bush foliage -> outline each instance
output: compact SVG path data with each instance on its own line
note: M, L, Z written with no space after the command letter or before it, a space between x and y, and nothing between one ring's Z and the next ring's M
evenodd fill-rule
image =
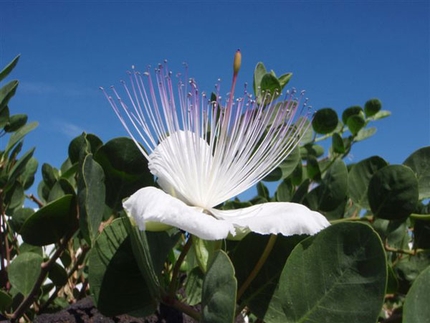
M145 316L155 312L161 302L204 322L232 322L237 315L247 315L251 322L401 322L429 322L430 266L430 147L424 147L410 154L401 165L394 165L376 155L354 163L345 162L355 144L375 135L375 122L390 115L378 99L370 99L361 106L347 107L340 116L331 107L317 110L299 146L278 168L257 185L257 196L247 201L231 200L220 207L226 209L273 201L302 203L326 216L332 225L315 236L267 236L251 233L239 241L224 241L221 246L191 238L176 230L165 232L141 232L132 225L122 209L122 200L141 187L155 185L153 176L149 173L146 160L130 138L115 138L105 143L95 135L84 133L71 141L65 161L60 167L43 163L40 168L42 180L37 187L38 197L26 193L34 182L39 163L33 156L35 148L24 150L24 139L38 125L28 121L25 114L11 114L9 104L20 83L13 79L0 88L0 135L8 140L0 152L0 311L11 322L30 321L38 314L57 311L82 298L92 295L99 310L108 316L126 313L137 316ZM291 79L290 72L279 77L259 63L254 74L254 92L282 89ZM0 72L0 82L6 78L18 62L18 56ZM203 263L196 252L207 250L211 257ZM277 188L272 197L267 182L276 182ZM194 305L201 305L196 312Z

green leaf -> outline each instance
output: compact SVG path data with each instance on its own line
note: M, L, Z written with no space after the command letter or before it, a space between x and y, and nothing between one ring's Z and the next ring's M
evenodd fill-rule
M24 190L22 186L22 184L17 181L16 181L12 187L13 188L9 189L5 197L4 196L4 201L7 205L7 211L8 215L12 214L14 209L17 208L21 209L23 204L25 200L25 195Z
M263 180L266 181L277 181L283 179L287 177L293 172L300 161L300 150L298 146L296 146L291 152L285 160L274 170L266 176Z
M243 294L240 300L240 303L249 307L254 314L261 318L265 315L279 280L283 268L287 259L291 252L298 243L308 236L304 235L297 235L286 237L281 235L277 235L274 245L264 264L257 275ZM241 240L231 256L235 269L239 288L245 282L261 257L271 237L270 235L262 235L251 232L245 238Z
M320 145L308 143L309 144L303 145L305 146L300 147L300 155L302 159L307 159L309 155L310 155L316 158L321 157L324 153L324 147L323 147Z
M90 134L83 133L83 134L73 139L69 145L68 152L69 158L72 164L74 164L78 162L88 154L90 153L94 154L103 143L96 135Z
M314 132L311 126L311 122L308 118L302 117L300 117L297 122L297 124L303 124L303 126L301 129L300 141L300 145L304 145L313 142L314 136Z
M191 237L193 241L192 246L195 256L196 261L203 273L206 273L212 261L216 251L220 248L220 242L215 240L205 240L193 235L192 237Z
M28 163L32 158L32 156L35 150L34 146L33 148L28 151L15 163L14 167L10 170L8 182L12 185L16 179L22 174L23 174Z
M345 148L344 141L340 134L336 132L332 134L332 142L333 152L341 154L345 153L346 149Z
M327 171L320 185L310 191L306 198L307 202L311 209L325 211L334 211L345 199L348 187L348 172L345 163L341 160L336 160Z
M42 166L41 171L42 177L47 187L51 189L57 181L59 177L59 173L57 169L46 163L45 162Z
M268 94L270 94L270 100L267 102L266 100L262 103L267 103L271 101L277 97L278 97L281 92L281 85L277 77L269 73L267 73L262 77L260 85L261 96L264 97Z
M320 134L327 134L332 132L337 128L338 124L338 117L336 111L330 108L324 108L322 109L321 109L316 112L312 121L312 126L315 132L319 133Z
M418 182L416 176L410 168L402 165L390 165L380 169L374 174L369 183L368 192L368 198L369 204L374 216L388 220L401 219L408 217L414 210L418 201Z
M403 314L403 323L430 323L430 308L428 305L428 297L430 294L430 266L417 277L417 278L406 296L404 305Z
M375 127L372 127L368 128L363 128L360 130L359 130L354 139L356 141L361 141L366 139L374 135L375 134L377 129Z
M430 264L430 253L418 253L412 257L402 257L399 262L397 262L395 268L397 272L398 277L402 277L405 282L412 283L416 280L420 273L424 271Z
M415 173L417 177L418 183L419 195L419 199L422 200L430 197L430 145L419 149L413 153L405 160L403 164L411 168Z
M9 118L10 114L8 106L4 106L1 110L0 108L0 128L3 128L9 122Z
M270 198L270 195L269 190L262 182L258 182L256 185L257 191L258 196L263 198L267 200L271 199Z
M185 289L185 293L187 296L187 304L191 306L201 303L202 297L202 291L203 285L204 275L200 267L194 267L188 275L187 273L187 279Z
M48 274L48 277L52 282L55 286L59 286L61 287L67 284L68 280L68 275L64 267L57 263L54 263Z
M5 154L7 154L12 150L14 146L24 138L24 136L37 127L38 123L36 122L32 122L30 123L25 125L18 130L12 134L7 145L5 149Z
M12 80L1 88L0 89L0 110L1 110L5 107L6 107L9 101L14 95L18 86L18 81L16 80Z
M357 135L358 132L365 126L366 122L362 116L360 115L352 115L354 116L350 116L347 121L347 125L350 131L353 135Z
M390 111L383 110L379 111L369 119L376 120L377 120L385 118L391 115L391 112Z
M101 221L102 221L105 207L105 196L104 173L102 168L93 158L93 154L88 154L84 159L82 163L78 184L78 195L80 215L79 220L81 230L88 242L91 244L97 236Z
M278 186L275 194L276 200L276 201L281 202L290 202L292 197L294 193L294 189L292 184L290 180L286 179L285 178Z
M14 231L16 232L20 231L22 226L25 222L35 211L31 208L22 208L17 210L13 213L11 221L9 223Z
M380 238L368 225L360 223L340 223L327 228L315 236L309 237L298 244L289 257L283 269L277 290L271 300L269 311L263 319L267 322L283 322L287 323L308 322L349 322L353 323L376 322L384 300L387 275L387 270L384 250Z
M253 85L254 93L256 97L259 96L261 91L260 90L261 82L263 77L267 72L265 67L263 63L262 62L258 62L256 66L254 72Z
M17 55L0 73L0 81L1 81L7 77L17 64L20 57L20 55Z
M357 163L358 164L353 165L349 173L349 182L348 191L349 195L353 202L361 206L366 209L370 209L368 198L368 188L370 180L375 173L380 169L388 165L386 161L380 157L376 156L372 156Z
M281 86L281 89L283 89L288 83L291 79L293 75L292 73L288 73L284 74L279 77L278 76L278 80Z
M351 106L343 111L342 116L342 122L345 124L347 124L348 119L352 116L356 115L360 115L364 117L363 109L359 106Z
M64 196L67 195L71 194L72 195L76 195L75 190L75 188L71 185L69 181L63 178L60 178L54 185L50 191L48 197L47 202L51 202Z
M371 99L366 102L364 107L364 111L367 117L369 117L373 116L378 113L381 109L382 108L382 104L380 100L378 99Z
M20 232L24 241L37 246L42 246L58 242L66 233L75 231L78 225L76 206L76 198L72 195L65 195L65 196L50 203L41 208L30 216L27 219L23 225Z
M32 157L27 163L25 168L21 174L20 179L18 179L22 182L24 190L26 190L30 188L33 184L35 179L35 175L38 167L38 162L36 158Z
M110 225L106 227L96 240L94 246L91 250L89 256L89 280L92 292L94 296L96 306L100 312L107 316L111 316L133 312L139 314L139 316L145 316L154 312L156 304L147 289L146 281L142 276L134 256L128 234L122 219L118 219L113 221Z
M116 138L102 145L93 158L100 164L105 174L106 192L106 204L115 210L122 210L122 200L135 192L140 188L154 184L154 178L148 169L146 160L134 142L129 138Z
M23 253L19 255L13 260L8 269L8 276L11 284L15 288L26 297L30 293L33 287L37 280L41 270L41 265L43 261L42 257L35 253L30 252L26 253Z
M9 294L2 290L0 290L0 310L1 312L5 312L10 306L12 303L12 298Z
M221 250L216 252L212 263L209 268L203 281L202 302L202 321L206 323L233 323L235 319L237 282L234 273L234 268L229 258L225 252Z
M321 179L321 172L318 161L317 160L314 156L310 155L308 155L307 158L307 162L306 166L307 174L308 178L318 181Z
M16 131L20 128L25 125L28 119L27 115L23 114L19 114L11 116L10 115L9 121L4 127L5 132L12 132Z
M133 253L136 260L142 276L146 282L147 292L153 300L160 300L160 282L158 276L161 272L164 263L169 252L178 241L178 234L172 235L167 232L150 232L140 231L138 227L133 225L128 217L124 217L123 222L130 236Z

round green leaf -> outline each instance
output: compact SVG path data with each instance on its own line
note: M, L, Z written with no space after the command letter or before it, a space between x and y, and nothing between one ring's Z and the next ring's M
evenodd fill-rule
M416 175L418 180L419 198L421 200L426 198L430 198L430 145L419 149L413 153L405 160L403 164L409 167L414 171Z
M323 155L324 153L324 149L321 145L313 144L307 144L301 147L300 148L300 155L302 159L306 159L309 155L311 155L317 158Z
M8 276L11 284L21 293L25 296L29 294L37 280L41 270L41 265L44 259L39 255L32 252L27 252L19 255L13 260L8 269Z
M224 251L221 250L216 252L213 260L206 274L203 282L202 297L202 322L213 323L221 323L234 322L236 306L236 300L237 284L232 263L227 255Z
M50 279L55 286L63 286L67 283L68 279L68 275L64 267L57 263L54 263L53 267L50 270L48 274L49 279Z
M381 110L382 106L382 104L380 100L378 99L373 99L369 100L365 103L364 110L367 117L369 117L373 116Z
M266 181L277 181L283 179L287 177L294 171L300 160L300 150L298 146L296 146L284 161L274 170L266 176L263 180Z
M346 149L345 148L344 141L340 134L336 132L337 133L333 133L332 138L332 146L333 152L341 154L345 153Z
M49 192L49 195L47 201L50 202L69 194L71 195L75 195L75 189L71 184L69 181L64 178L60 178L53 186Z
M149 171L146 160L134 142L129 138L116 138L103 145L95 154L94 158L100 165L105 173L106 195L106 204L113 209L122 209L122 200L144 186L153 185L154 181L153 175Z
M73 164L79 161L81 157L83 157L89 153L95 153L99 147L103 144L101 140L96 136L92 134L87 134L85 133L73 139L69 145L68 149L68 153L70 160Z
M355 135L364 127L366 123L364 119L361 115L352 115L354 116L350 116L347 121L347 125L350 131L353 135Z
M59 177L59 173L57 169L46 163L45 162L42 166L41 170L42 174L42 177L47 186L51 189L54 184L55 184Z
M429 299L430 291L430 266L419 275L413 284L406 296L404 305L403 314L403 323L430 323L430 307L428 303Z
M321 176L321 173L318 161L313 155L309 155L307 158L307 162L306 167L308 179L309 178L313 180L320 180Z
M352 167L349 173L349 181L348 192L350 197L354 203L358 204L364 208L370 209L367 196L368 192L368 187L370 180L375 173L380 169L387 166L387 162L380 157L376 156L371 157L363 160L352 166Z
M20 231L22 226L25 222L35 211L31 208L20 208L13 213L11 221L9 222L12 228L15 232L19 232Z
M309 206L313 209L323 211L332 211L339 207L339 205L343 203L345 199L348 187L348 172L345 163L341 160L336 160L327 171L320 185L310 191L306 199Z
M338 124L338 117L336 111L330 108L324 108L322 109L321 109L316 112L312 121L312 126L314 130L314 131L320 134L327 134L333 132L336 128Z
M386 258L380 238L370 226L362 223L340 223L327 228L315 236L309 237L298 244L288 258L281 275L277 290L272 298L264 320L268 322L283 322L287 323L308 322L348 322L353 323L376 322L384 300L387 275Z
M291 199L294 193L294 189L290 180L283 180L278 186L275 194L276 200L276 201L283 202L287 202L291 201Z
M347 121L349 118L350 117L354 115L363 115L364 117L363 110L360 106L351 106L343 111L342 116L342 122L347 125Z
M368 194L368 201L373 214L377 217L390 220L407 218L414 210L418 201L418 182L416 177L412 170L408 167L400 165L389 165L377 171L371 179L369 183Z
M76 208L76 199L74 195L66 195L44 206L27 218L21 229L20 233L25 242L38 246L42 246L58 242L68 232L77 228L78 222Z

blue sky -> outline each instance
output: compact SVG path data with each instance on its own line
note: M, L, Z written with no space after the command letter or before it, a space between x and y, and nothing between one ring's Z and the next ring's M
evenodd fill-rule
M363 105L369 98L378 97L383 103L383 108L391 111L393 116L376 123L378 131L374 137L355 146L349 159L352 163L373 155L379 155L391 163L400 163L416 149L430 144L430 91L429 76L430 6L428 1L352 1L344 2L334 1L288 2L253 1L209 2L189 1L165 2L37 1L1 0L0 5L0 67L4 66L17 55L21 54L20 63L11 77L21 80L17 94L10 104L11 113L27 113L30 120L37 120L41 124L25 141L26 148L36 146L36 156L40 164L47 162L58 168L66 157L69 141L84 131L98 135L105 141L126 134L99 89L119 82L132 64L140 70L168 59L170 69L177 73L183 71L182 62L188 62L190 76L196 79L201 90L211 92L219 77L222 81L222 89L227 93L230 87L232 58L236 49L240 48L243 56L239 84L252 81L253 70L257 62L263 61L268 69L272 69L279 74L294 72L290 85L305 90L313 108L331 107L340 112L350 105ZM5 146L5 139L0 139L0 145Z

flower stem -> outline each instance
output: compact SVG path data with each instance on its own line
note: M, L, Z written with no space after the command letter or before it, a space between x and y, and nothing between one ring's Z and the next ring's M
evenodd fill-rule
M177 280L179 273L180 268L192 244L192 240L191 237L190 237L185 244L173 268L171 281L169 287L169 294L172 299L175 295L177 284Z
M271 234L269 240L263 252L255 266L245 281L240 288L237 294L237 300L239 300L242 296L245 291L260 271L262 267L266 261L272 250L276 241L277 237L277 235L275 235Z
M175 299L169 299L168 301L164 300L163 302L167 305L180 311L185 314L189 316L198 322L200 322L201 318L201 314L188 305L181 302Z

